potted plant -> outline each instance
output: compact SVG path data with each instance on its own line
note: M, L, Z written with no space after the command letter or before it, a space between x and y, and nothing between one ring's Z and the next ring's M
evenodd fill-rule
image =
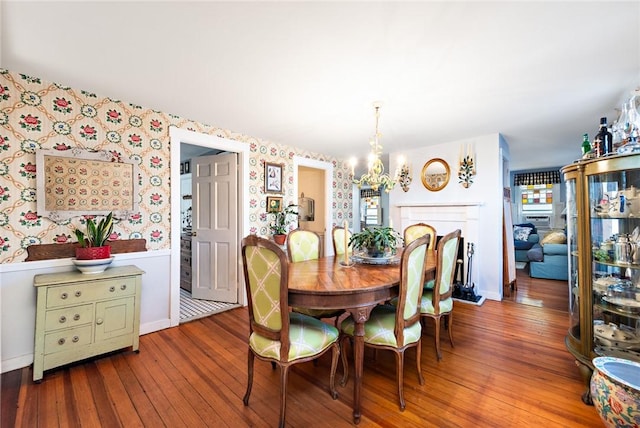
M113 230L113 213L109 213L107 216L96 223L93 218L86 218L86 233L77 228L74 231L75 235L81 247L76 248L76 259L80 260L103 259L110 257L110 247L106 243Z
M273 215L273 220L269 224L269 228L273 236L275 242L279 245L283 245L289 230L289 226L297 216L296 205L290 205L280 211L271 211L268 213Z
M355 250L359 250L364 253L369 257L383 257L395 254L397 247L401 245L403 240L400 234L391 227L373 227L354 234L350 237L349 244Z

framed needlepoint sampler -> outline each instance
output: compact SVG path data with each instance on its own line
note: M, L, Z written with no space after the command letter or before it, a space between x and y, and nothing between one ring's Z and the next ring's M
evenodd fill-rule
M92 152L76 148L64 151L52 150L41 150L36 152L37 211L40 216L47 217L56 222L83 215L106 215L112 211L117 218L127 218L138 211L138 166L132 162L120 162L108 151Z

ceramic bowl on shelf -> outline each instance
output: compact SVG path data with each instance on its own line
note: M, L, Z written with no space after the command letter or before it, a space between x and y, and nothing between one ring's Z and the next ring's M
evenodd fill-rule
M75 258L71 259L75 266L79 270L84 274L95 274L100 273L107 269L114 259L114 256L104 259L82 260L78 260Z
M606 427L637 427L640 420L640 363L621 358L609 357L597 357L593 359L594 370L590 382L590 393L594 406Z
M605 324L600 320L594 320L594 335L597 343L606 347L614 347L620 349L640 349L640 339L631 328L623 326L620 327L614 323Z

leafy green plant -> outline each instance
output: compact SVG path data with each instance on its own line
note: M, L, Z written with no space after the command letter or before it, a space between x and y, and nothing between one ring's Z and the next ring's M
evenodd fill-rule
M272 211L268 214L273 215L273 218L268 227L273 235L286 235L288 232L289 226L293 221L297 217L298 213L296 209L297 205L289 205L281 211Z
M349 244L356 250L366 250L370 256L383 255L388 249L393 253L395 253L397 247L401 245L403 240L401 235L391 227L373 227L354 234L350 237Z
M102 219L96 224L93 218L88 218L86 221L86 233L77 228L74 231L76 238L82 247L99 247L104 246L106 242L113 230L113 213L109 213L106 217Z

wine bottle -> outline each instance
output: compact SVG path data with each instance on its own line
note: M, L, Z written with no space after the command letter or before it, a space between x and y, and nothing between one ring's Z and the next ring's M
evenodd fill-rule
M588 134L584 134L583 136L582 149L582 154L584 155L590 152L591 150L591 144L589 141Z
M596 156L598 157L613 153L612 138L612 134L608 131L607 126L607 118L603 116L600 120L600 128L598 133L594 139L594 147L596 152Z

